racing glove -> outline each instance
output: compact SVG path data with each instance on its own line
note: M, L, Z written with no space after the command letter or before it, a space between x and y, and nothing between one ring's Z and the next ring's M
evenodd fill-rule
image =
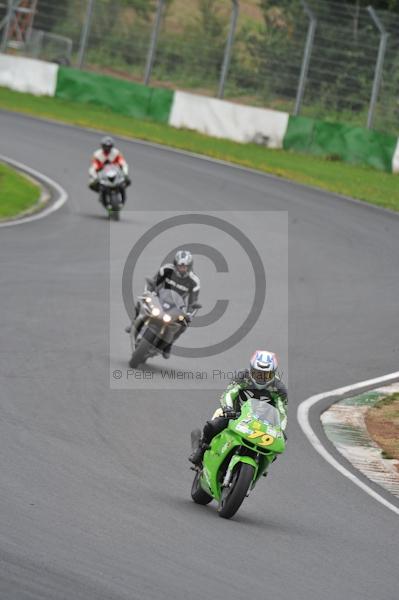
M229 419L236 419L238 414L233 408L229 407L225 407L224 409L223 407L223 416Z

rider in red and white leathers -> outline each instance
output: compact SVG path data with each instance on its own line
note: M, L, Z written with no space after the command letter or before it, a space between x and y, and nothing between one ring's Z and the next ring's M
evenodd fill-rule
M128 176L128 167L127 163L119 149L115 148L113 139L107 136L102 139L101 144L101 148L94 152L89 170L90 179L89 186L93 191L98 192L99 190L99 174L104 167L108 164L118 165L125 176L125 188L132 182Z

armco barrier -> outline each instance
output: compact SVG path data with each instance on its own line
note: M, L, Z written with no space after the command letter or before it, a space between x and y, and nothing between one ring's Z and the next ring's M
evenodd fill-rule
M137 118L149 118L157 121L168 122L169 115L174 93L168 90L152 88L104 75L86 72L70 68L59 67L55 97L106 107L117 113Z
M341 124L324 122L304 117L290 116L287 130L283 144L284 149L297 151L325 157L336 157L348 163L371 166L377 169L392 172L393 168L393 158L397 142L397 137L361 128L357 128Z

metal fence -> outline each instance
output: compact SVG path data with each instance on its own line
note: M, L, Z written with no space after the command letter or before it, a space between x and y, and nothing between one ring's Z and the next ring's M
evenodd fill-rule
M345 122L399 134L398 80L399 76L399 15L360 7L358 2L352 5L316 0L304 0L262 3L258 0L124 0L66 0L61 3L51 0L2 0L0 7L1 47L3 51L20 53L162 86L194 91L259 106L265 106L307 116Z

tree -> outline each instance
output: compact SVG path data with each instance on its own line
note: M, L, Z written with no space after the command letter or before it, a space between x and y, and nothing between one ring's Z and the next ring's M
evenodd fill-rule
M163 35L159 45L158 55L162 64L163 74L177 72L181 76L188 77L192 80L211 80L218 76L221 66L226 39L226 21L220 13L221 4L220 0L198 0L198 11L185 26L181 34L167 33Z

